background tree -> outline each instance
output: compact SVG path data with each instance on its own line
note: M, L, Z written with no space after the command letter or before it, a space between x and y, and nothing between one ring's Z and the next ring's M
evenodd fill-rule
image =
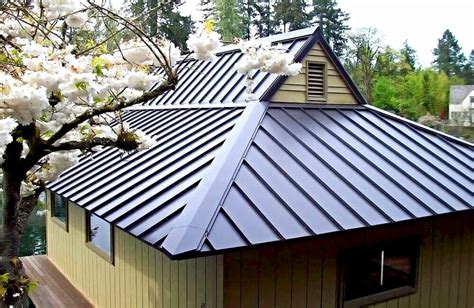
M190 33L193 26L193 22L190 16L183 16L178 8L182 5L182 2L177 0L163 1L155 0L131 0L128 5L128 15L132 16L139 16L146 12L146 18L142 18L139 22L143 31L148 35L152 37L158 37L164 39L172 40L179 47L184 50L186 49L186 40Z
M462 76L465 81L466 84L474 85L474 48L470 53L469 58L463 69L463 71Z
M435 57L434 63L436 68L441 71L445 72L446 75L450 76L457 75L461 75L465 64L466 59L459 45L457 40L454 36L449 29L444 32L442 36L438 41L437 47L433 50L433 54Z
M304 28L311 26L312 14L307 12L308 6L305 0L277 0L274 6L274 12L275 20L282 30L284 32L296 30Z
M400 51L392 48L390 46L386 46L383 50L379 52L374 69L377 76L386 76L395 79L406 76L406 75L414 70L411 65L409 58L407 58L405 53L405 49L403 47Z
M221 35L224 42L232 42L236 38L243 38L245 35L245 26L243 18L239 11L239 6L237 0L216 0L216 18L217 30Z
M349 36L349 43L345 58L346 58L345 64L346 68L368 102L372 103L372 89L374 80L376 76L376 70L377 60L381 50L381 39L377 29L371 28L363 28L354 33Z
M156 36L163 39L172 40L182 51L187 51L186 41L191 32L192 32L193 22L190 16L183 16L180 12L179 8L182 4L181 1L159 1L156 12L158 13L157 32L156 34L149 33L153 36ZM158 0L152 0L149 2L158 2Z
M256 29L256 33L258 37L266 37L277 33L278 29L276 28L277 24L273 18L272 8L270 0L264 0L262 1L253 1L253 13L254 11L252 22L252 26Z
M409 65L412 71L416 69L417 62L416 51L408 44L408 40L405 40L403 44L403 48L401 50L402 55L405 57L405 60Z
M347 37L346 32L351 29L347 24L350 16L337 7L337 2L334 0L313 0L313 13L315 16L317 23L321 28L325 37L331 46L337 56L341 56L344 52L347 42Z
M199 9L202 15L200 21L203 22L207 20L213 15L215 14L215 10L214 1L212 0L201 0L200 2Z

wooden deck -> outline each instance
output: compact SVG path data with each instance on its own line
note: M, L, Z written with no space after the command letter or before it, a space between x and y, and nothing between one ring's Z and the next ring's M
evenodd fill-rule
M27 275L32 279L39 283L38 287L29 294L30 299L36 307L94 307L87 299L60 271L48 258L49 257L43 255L39 256L21 257Z

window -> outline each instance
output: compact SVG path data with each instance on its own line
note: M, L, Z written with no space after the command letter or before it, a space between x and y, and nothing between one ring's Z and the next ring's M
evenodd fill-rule
M325 64L317 62L307 62L307 96L308 100L326 100L326 77Z
M416 277L419 246L417 242L413 240L404 240L395 242L382 244L375 247L364 248L346 253L342 260L343 264L343 279L342 296L344 307L358 307L362 305L366 305L411 293L416 291Z
M61 196L57 194L53 193L51 193L52 197L52 205L51 214L53 218L61 223L67 228L68 212L67 200Z
M87 242L89 246L103 257L109 261L113 263L113 233L111 224L96 215L92 214L87 214Z

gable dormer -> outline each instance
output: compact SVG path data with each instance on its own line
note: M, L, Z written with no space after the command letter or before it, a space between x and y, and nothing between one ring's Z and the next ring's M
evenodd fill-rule
M358 104L357 95L349 83L348 78L344 77L343 69L341 65L336 64L328 53L331 52L323 42L317 41L309 50L301 61L303 66L300 74L296 76L291 76L286 79L272 97L270 101L274 102L295 103L310 103L333 104Z

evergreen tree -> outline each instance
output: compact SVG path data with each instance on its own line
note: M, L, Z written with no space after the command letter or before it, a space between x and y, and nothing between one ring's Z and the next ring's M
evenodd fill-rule
M253 12L254 12L252 21L252 25L256 30L256 34L260 37L266 37L277 33L276 23L272 17L272 8L270 0L264 0L262 1L253 1Z
M186 41L192 30L193 24L191 17L181 15L179 8L182 4L180 1L168 1L148 0L151 2L158 2L158 26L156 35L174 42L181 50L186 51L187 47Z
M215 13L214 2L211 0L201 0L200 3L199 10L201 11L202 17L200 21L202 22L207 20L208 19Z
M152 37L158 37L170 40L172 41L184 51L186 48L186 41L188 36L191 32L193 24L190 16L182 16L178 8L182 3L178 0L163 1L155 0L131 0L129 7L129 11L132 16L138 16L146 12L144 18L140 19L143 31L148 35Z
M337 8L337 2L334 0L314 0L313 2L314 12L317 22L321 28L325 37L331 46L337 56L341 56L343 53L347 42L346 31L351 30L347 23L349 19L349 14L345 13L339 8Z
M244 37L245 33L245 27L242 16L240 15L238 10L239 6L237 0L216 0L216 5L217 31L221 34L223 42L232 42L236 38L240 38Z
M466 84L474 85L474 48L471 52L468 60L464 67L463 72L463 77L465 81Z
M417 56L416 58L416 51L410 46L409 45L407 40L405 40L403 44L403 48L400 50L405 59L405 60L410 66L412 71L416 69Z
M452 33L447 29L443 34L442 38L438 40L438 46L432 51L435 57L434 64L437 69L444 72L449 76L457 75L461 75L466 59L459 45L457 40Z
M253 0L237 0L238 2L237 7L239 14L241 17L242 26L243 32L243 38L247 40L249 40L252 36L252 27L253 21L255 17L254 5L255 1Z
M274 15L277 22L282 28L283 32L291 31L300 29L311 26L312 13L307 13L307 5L305 0L279 0L275 3L274 10Z

